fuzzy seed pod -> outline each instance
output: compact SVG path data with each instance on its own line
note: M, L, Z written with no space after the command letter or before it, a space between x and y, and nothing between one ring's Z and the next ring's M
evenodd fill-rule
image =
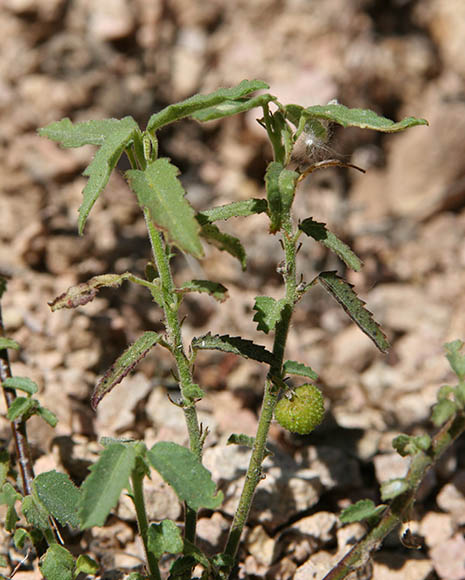
M324 402L322 394L316 385L312 384L305 384L295 389L290 398L284 397L278 402L275 411L275 417L279 424L288 430L302 435L310 433L313 430L322 422L324 414Z

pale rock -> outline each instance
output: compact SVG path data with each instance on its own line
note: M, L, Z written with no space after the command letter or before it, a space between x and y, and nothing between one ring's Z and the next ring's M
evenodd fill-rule
M335 447L325 446L310 446L301 451L302 463L302 467L307 467L313 471L319 478L325 489L356 487L362 484L361 476L358 461L348 456L344 450Z
M430 555L434 564L434 568L439 577L445 580L463 580L465 577L465 540L462 534L460 533L447 540L434 546L430 551Z
M126 377L122 383L118 385L105 396L104 404L100 404L97 408L97 430L103 435L114 435L121 431L131 429L134 424L134 412L138 403L147 396L152 387L150 382L143 373L139 372L131 376Z
M454 531L449 513L448 514L433 512L428 512L421 521L419 531L424 538L427 545L432 548L442 543L451 537Z
M325 551L321 551L312 555L310 560L297 568L293 580L322 580L326 575L338 561L336 556ZM356 576L352 574L346 577L349 580L354 580Z
M339 521L336 515L330 512L322 511L313 515L302 518L293 524L289 529L289 531L297 531L304 535L312 536L324 544L330 542L334 538L334 534L338 525Z
M463 470L456 474L450 483L445 484L439 492L436 499L438 506L443 510L450 513L454 521L459 524L465 523L465 471Z
M375 456L373 460L376 477L380 484L389 480L399 478L405 477L408 469L410 458L408 457L402 457L394 452Z
M248 551L255 559L260 564L268 567L273 563L275 548L275 540L269 536L262 526L257 526L249 533L246 543Z
M408 559L405 556L394 553L382 553L375 556L373 564L373 577L377 580L428 580L431 576L433 569L432 562L428 559L419 557Z
M219 512L215 512L209 517L200 518L197 523L197 537L203 548L209 553L217 553L224 545L231 521L227 519Z
M133 32L135 23L130 3L126 0L107 0L104 2L95 3L91 2L88 7L89 13L89 31L92 36L103 42L119 40L127 37Z

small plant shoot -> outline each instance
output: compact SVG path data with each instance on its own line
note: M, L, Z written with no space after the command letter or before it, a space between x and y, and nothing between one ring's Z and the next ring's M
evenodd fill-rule
M329 156L327 145L330 124L393 133L428 123L412 116L395 123L369 110L351 109L335 102L313 107L280 103L263 80L245 80L234 87L195 95L152 114L146 128L140 128L132 117L76 122L66 118L39 129L39 134L65 147L96 146L95 156L83 174L87 178L76 224L81 236L101 195L107 195L106 186L121 157L131 166L124 174L128 189L145 222L151 256L143 277L128 273L104 272L67 290L49 303L52 311L84 307L105 287L116 293L123 282L145 287L157 308L164 328L148 328L120 354L96 385L89 403L93 409L106 404L106 395L118 386L145 356L168 351L181 396L176 402L184 414L188 443L186 447L170 441L159 441L148 450L144 441L103 440L100 455L79 487L66 474L50 471L34 477L32 469L22 472L24 494L16 490L8 480L9 466L3 467L0 496L6 508L7 528L21 545L31 541L40 557L40 571L47 580L77 579L78 575L103 573L88 555L75 556L60 540L59 525L82 531L104 525L123 493L130 497L145 553L145 565L127 577L132 580L160 580L167 556L172 563L167 579L226 579L234 577L238 551L257 486L263 478L262 463L267 456L273 457L267 446L268 431L274 418L286 430L308 436L324 420L324 392L314 383L319 379L309 360L295 361L284 358L292 317L303 295L320 283L383 354L390 348L385 334L352 286L342 276L345 267L357 271L363 267L362 259L325 224L295 213L294 202L301 193L301 183L315 171L331 167L359 168ZM197 403L209 393L194 381L194 363L199 350L215 350L248 359L267 368L256 437L232 432L228 442L249 449L250 458L245 480L224 548L214 556L205 554L197 543L197 521L199 510L219 510L225 498L201 460L208 433L199 421ZM214 329L186 343L182 333L181 305L187 294L204 293L221 304L228 300L228 290L220 280L177 279L172 269L172 257L180 252L202 260L207 244L230 255L246 270L247 254L240 237L222 231L222 222L234 217L246 218L258 214L267 215L266 233L280 237L282 252L274 264L283 282L279 298L259 294L250 306L257 330L273 340L270 349L247 337L215 334ZM180 169L167 157L159 156L158 140L163 138L162 128L189 118L201 123L236 115L256 109L257 119L271 145L272 154L263 177L263 195L199 211L190 203L180 177ZM437 436L398 437L394 445L400 454L411 456L412 468L404 479L386 482L381 492L386 504L377 506L367 499L346 510L341 519L346 522L367 520L377 536L370 544L357 543L350 555L327 576L335 580L364 562L412 503L423 475L464 428L464 388L465 366L461 340L447 345L447 355L460 385L441 390L432 418L441 429ZM10 377L2 377L2 388L9 394L8 417L17 436L34 413L54 425L53 415L34 398L38 386L26 377ZM172 489L183 507L184 524L167 519L154 522L148 519L143 481L155 470ZM304 281L308 272L298 270L296 258L300 244L321 244L340 260L341 272L321 272L310 282ZM2 335L0 349L20 349L20 344ZM310 381L294 388L290 382L295 379ZM22 521L15 508L21 500Z

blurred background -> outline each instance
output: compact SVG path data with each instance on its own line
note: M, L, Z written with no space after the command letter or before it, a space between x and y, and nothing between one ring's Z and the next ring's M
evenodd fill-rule
M300 188L296 206L299 218L315 217L350 244L366 265L361 273L350 273L323 249L306 240L299 256L299 267L308 282L320 271L336 269L352 283L386 331L393 349L384 357L331 299L315 289L298 305L286 357L308 363L318 374L328 405L328 419L313 438L293 437L273 425L271 436L277 450L273 470L286 466L296 482L311 479L307 472L314 468L321 479L313 494L270 471L268 494L253 516L243 558L243 578L310 578L305 562L314 553L329 555L344 545L331 518L350 500L376 496L379 482L403 473L406 464L391 452L390 442L395 433L431 429L428 419L439 385L451 379L442 343L465 336L465 88L465 3L461 0L261 0L247 1L137 0L0 0L0 270L11 278L2 305L6 331L24 347L13 358L13 373L38 381L41 400L61 419L55 432L34 419L30 432L39 471L59 467L79 481L96 452L99 436L126 436L186 441L181 412L167 401L166 392L175 390L170 358L157 349L92 413L88 401L93 385L120 352L144 330L160 328L160 314L142 289L124 285L120 290L102 291L94 302L76 311L51 313L47 304L69 286L101 273L129 271L141 275L150 256L143 221L121 175L126 168L122 163L92 212L83 238L77 235L77 213L85 180L81 174L93 155L92 148L64 150L36 135L37 128L67 116L74 121L131 115L144 126L152 113L177 100L254 78L265 80L282 103L324 104L333 98L350 107L370 108L397 121L406 116L425 117L431 125L390 136L362 130L333 128L331 142L321 154L365 167L366 175L335 168L318 172ZM189 198L196 209L264 195L263 175L272 155L254 110L245 115L202 125L186 120L160 132L160 151L180 167ZM248 269L244 274L232 257L210 248L203 263L177 256L174 263L179 284L191 277L219 280L229 288L230 300L219 307L208 297L186 298L185 340L207 332L237 334L269 346L271 338L257 333L251 316L255 295L280 296L281 279L276 272L279 241L267 233L266 219L256 216L229 221L224 229L240 237L248 253ZM201 404L202 419L211 431L205 457L217 481L229 488L241 473L245 453L224 444L231 431L254 433L265 371L257 365L214 353L201 353L196 378L209 394ZM465 578L465 571L449 553L463 542L465 469L455 450L426 486L419 521L431 510L439 512L440 520L425 523L422 530L441 529L440 540L428 537L425 550L415 556L392 541L391 556L401 558L395 572L380 557L374 578L407 578L405 566L416 565L413 578ZM289 525L326 508L333 532L311 543L309 534ZM137 553L131 516L122 505L113 524L121 527L116 549ZM237 498L232 494L217 520L206 516L204 527L217 533L204 541L217 546ZM116 544L79 539L90 544L106 569L124 565L113 557ZM332 473L332 483L315 468L315 458ZM9 443L9 424L1 418L0 438ZM225 476L225 463L238 469Z

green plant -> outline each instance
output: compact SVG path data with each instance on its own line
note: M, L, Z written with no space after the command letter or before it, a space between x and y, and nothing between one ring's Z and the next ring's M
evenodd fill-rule
M427 122L410 117L397 124L368 110L350 109L336 103L305 108L298 105L282 105L272 94L251 95L254 91L269 88L261 81L242 81L238 86L191 98L169 106L152 116L143 132L131 117L75 123L66 118L41 129L39 133L67 147L98 146L96 155L83 174L88 177L77 225L82 235L89 214L122 155L126 155L132 168L124 174L144 216L154 261L147 265L145 279L128 272L100 275L70 289L50 303L52 310L82 306L93 299L101 287L117 287L126 281L146 287L163 314L164 332L145 331L114 363L95 388L91 400L93 408L156 346L169 350L173 358L189 440L189 449L170 442L159 442L148 450L142 441L104 440L102 454L79 489L64 474L51 471L33 478L32 470L27 476L21 508L32 531L23 527L17 542L24 542L28 533L46 540L48 548L41 560L41 571L48 580L75 578L80 572L96 573L95 563L83 556L75 561L69 551L58 543L51 515L59 524L84 529L102 525L125 488L132 499L146 554L146 575L131 573L130 579L160 579L159 559L166 553L176 555L169 578L190 578L197 564L203 569L202 578L228 578L232 573L241 536L257 485L261 481L268 431L277 405L277 416L284 425L305 433L321 418L322 404L317 394L318 418L304 410L311 423L295 424L286 415L286 402L278 399L289 389L286 381L291 375L314 381L319 377L308 365L285 359L285 348L292 315L301 297L318 283L333 296L383 353L389 348L387 339L351 286L334 272L323 272L307 284L297 271L296 256L303 234L323 244L354 270L361 269L361 260L323 224L309 218L296 222L292 205L300 183L315 170L334 166L355 167L333 158L311 163L314 148L320 146L327 134L326 125L330 122L346 127L359 127L390 133ZM203 349L214 349L248 358L269 366L256 436L253 441L241 435L232 436L232 441L253 447L246 479L224 551L210 559L195 545L197 512L200 508L217 509L223 500L202 461L202 451L207 433L199 423L195 404L206 394L193 379L193 368L197 353ZM191 280L177 285L169 265L176 250L202 259L204 241L234 256L245 269L246 253L239 239L221 231L215 222L264 212L269 217L269 233L280 235L284 257L278 268L285 286L280 300L257 295L254 308L258 330L275 335L272 351L245 338L207 334L193 339L188 350L183 343L179 308L187 292L205 292L221 302L226 298L226 289L219 281ZM258 106L264 115L258 121L265 130L272 146L274 159L269 163L265 177L266 198L250 199L196 212L186 199L177 168L168 158L158 157L158 131L169 124L187 117L203 122L244 112ZM148 523L142 483L153 467L172 486L185 507L185 523L183 536L175 522ZM310 160L294 171L288 167L296 158L294 148L303 141ZM13 491L5 482L2 499L10 505ZM316 394L314 387L302 386L294 392L299 399L302 392ZM23 426L28 413L16 417ZM463 409L454 406L454 414L461 415ZM20 386L7 384L6 391Z

